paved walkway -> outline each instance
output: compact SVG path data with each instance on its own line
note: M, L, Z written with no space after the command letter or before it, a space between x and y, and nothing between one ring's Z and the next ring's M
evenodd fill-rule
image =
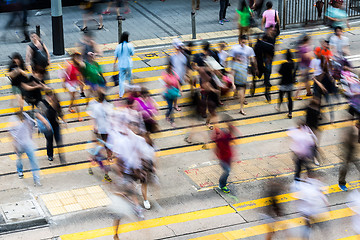
M140 1L130 2L131 13L124 15L126 19L123 23L123 31L129 31L131 41L150 39L153 41L159 40L159 44L163 40L169 37L176 37L182 35L189 35L192 33L191 20L191 1L168 0L164 2L152 0L144 0ZM236 3L229 7L227 18L232 21L219 26L218 22L219 2L214 2L211 0L201 1L201 7L196 16L197 33L205 33L236 29L236 23L234 22ZM65 7L63 10L63 16L65 43L66 48L74 47L81 36L80 28L82 25L82 11L77 7ZM20 29L16 29L10 30L5 33L3 27L9 14L0 14L1 23L0 36L6 35L0 41L0 50L3 54L0 58L0 62L7 61L7 56L16 51L25 54L26 44L20 43L23 38ZM28 21L30 25L29 30L34 31L36 25L40 25L42 38L52 53L52 38L50 9L43 10L43 16L35 16L35 11L30 11ZM102 44L113 43L118 41L116 14L104 15L104 23L105 29L101 30L94 30L95 38L97 42ZM89 29L96 29L96 23L93 21L89 23ZM104 9L107 5L103 5ZM200 34L199 38L203 38Z

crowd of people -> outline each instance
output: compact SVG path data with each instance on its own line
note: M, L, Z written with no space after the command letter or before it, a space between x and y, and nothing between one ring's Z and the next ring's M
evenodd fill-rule
M156 173L155 146L150 134L160 131L156 118L159 110L156 102L145 87L133 84L132 79L132 57L136 52L130 41L128 32L122 33L121 40L114 53L114 69L120 72L111 78L118 87L119 105L115 106L106 97L109 85L97 58L104 55L93 39L91 32L84 31L84 36L78 46L79 51L73 53L60 75L64 86L70 97L70 103L67 110L71 113L75 113L79 122L83 121L80 109L76 102L80 97L86 99L85 110L92 119L93 131L93 148L89 150L90 160L89 174L94 174L92 165L99 165L105 181L110 182L113 203L110 207L115 219L114 223L115 231L114 239L118 239L118 230L121 218L125 216L143 218L142 208L135 190L136 183L140 181L143 199L143 207L147 209L152 208L147 196L148 184L158 184ZM249 29L254 10L261 8L263 1L254 1L250 6L243 0L237 12L239 19L239 43L229 48L225 42L220 42L217 48L206 41L202 42L200 51L196 50L193 42L182 43L178 38L173 41L174 53L169 57L166 68L161 75L164 86L163 97L167 103L166 119L172 127L176 127L174 113L182 110L178 103L180 98L186 94L182 90L184 85L190 84L190 92L196 116L204 121L211 133L203 142L215 142L215 153L224 172L219 179L219 188L226 194L230 193L227 182L231 169L231 163L234 157L232 141L241 135L240 131L232 125L233 118L226 114L219 117L217 109L224 104L224 99L232 98L239 102L238 112L242 115L246 115L246 89L250 86L250 96L255 96L257 83L263 78L266 102L272 103L271 90L274 80L271 76L276 47L275 43L279 33L279 17L271 2L266 3L267 10L263 12L262 25L264 33L255 38L255 44L249 44ZM327 39L322 39L315 49L310 35L303 35L299 41L296 53L299 63L295 60L294 51L288 49L282 52L284 60L277 71L280 75L279 88L279 100L274 109L280 112L286 95L288 106L287 117L291 120L294 107L294 100L302 100L301 92L306 88L306 97L310 98L306 113L306 119L298 122L298 127L290 130L288 134L292 141L290 148L295 157L295 188L300 191L301 208L309 226L312 218L318 209L310 210L306 207L311 201L310 197L322 200L320 208L327 205L326 197L320 191L321 185L315 174L311 172L310 163L321 165L319 120L322 116L323 98L331 108L333 101L332 98L339 99L338 86L343 71L354 72L346 57L349 53L349 39L343 35L343 27L337 24L332 35ZM14 53L11 58L8 74L19 111L12 117L10 131L18 158L16 165L19 178L23 178L23 167L21 158L24 152L30 161L35 186L40 186L39 168L32 137L35 127L45 136L48 162L54 161L54 138L56 143L60 164L67 164L62 149L61 123L67 126L60 100L55 92L45 83L49 78L47 69L51 62L49 51L36 32L30 35L31 43L27 46L25 62L20 53ZM346 176L350 163L354 163L360 171L359 164L354 154L358 125L348 128L343 149L345 158L339 174L339 187L346 192ZM281 209L274 203L268 213L270 221L281 215ZM279 191L278 186L270 186L271 194L275 196ZM308 171L308 178L300 177L303 165ZM334 122L336 117L330 109L330 122ZM25 102L32 107L30 111L24 111ZM228 125L225 129L218 126L221 121ZM199 2L192 1L195 9L199 8ZM352 113L358 114L356 106L352 106ZM220 21L226 21L224 13L220 17ZM191 136L187 136L186 142L191 143ZM220 1L227 6L228 1ZM295 97L291 96L295 90ZM123 206L120 211L118 205ZM267 239L271 239L271 233Z

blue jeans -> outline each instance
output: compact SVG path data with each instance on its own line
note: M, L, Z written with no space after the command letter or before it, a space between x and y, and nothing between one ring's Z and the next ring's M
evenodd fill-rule
M227 180L229 176L231 168L230 169L230 165L220 160L220 165L223 169L224 171L219 180L219 187L222 188L226 186L227 184Z
M124 88L125 80L128 80L129 86L131 83L131 68L120 68L119 71L119 96L122 97L124 95L125 91L125 86Z
M169 118L170 122L174 122L174 119L172 115L173 110L174 106L175 99L169 99L165 97L165 99L168 105L168 109L165 116L168 118Z
M31 169L33 176L34 182L38 182L39 180L39 168L37 160L35 156L35 154L33 146L29 145L27 146L21 146L21 148L17 149L17 152L18 158L16 162L17 171L18 173L23 172L23 166L21 156L24 152L27 155L30 162Z

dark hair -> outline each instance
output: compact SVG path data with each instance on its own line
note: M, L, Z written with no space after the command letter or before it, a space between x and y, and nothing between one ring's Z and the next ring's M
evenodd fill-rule
M140 92L142 96L148 96L150 94L147 88L145 87L141 87L141 91Z
M133 99L135 98L127 98L126 100L126 104L129 106L133 104L135 100Z
M338 27L335 27L334 31L336 34L336 32L339 28L342 32L343 28L341 26L337 26Z
M273 7L273 3L270 1L269 0L266 4L266 7L267 9L271 9Z
M191 47L195 46L193 42L191 41L187 42L186 41L185 45L190 48Z
M127 42L129 42L129 32L125 31L126 32L123 32L121 36L120 43Z
M18 59L20 62L20 66L18 66L20 69L25 70L25 64L23 59L20 53L16 52L14 52L11 57L12 62L10 63L13 64L14 64L14 59Z
M248 39L247 35L241 35L240 39L243 40L247 40Z
M293 62L293 56L290 49L287 49L287 50L285 54L286 56L286 60L290 62Z
M32 70L33 73L37 73L43 75L46 73L46 69L44 67L37 65L33 65L31 66Z
M167 73L171 73L170 70L172 70L173 65L170 59L169 58L166 70Z
M105 93L104 93L100 91L98 91L98 101L100 102L104 102L102 101L106 100L106 96Z
M80 66L79 62L76 61L75 58L81 56L81 54L77 52L76 52L72 54L71 55L71 59L73 62L75 66L75 67L79 68Z
M203 44L203 50L206 51L210 50L210 43L208 41L204 41Z
M302 44L303 44L309 41L310 40L310 36L309 35L305 35L302 39Z
M247 6L246 0L242 0L241 3L242 4L239 4L240 9L239 7L240 12L241 11L245 11L244 10Z

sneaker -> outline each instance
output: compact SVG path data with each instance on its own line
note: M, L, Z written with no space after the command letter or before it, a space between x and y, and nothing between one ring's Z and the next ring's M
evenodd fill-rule
M24 176L23 172L18 172L18 175L19 179L23 179L24 177Z
M91 168L88 169L88 174L91 175L93 175L94 174Z
M134 210L135 212L135 214L138 218L143 219L144 219L143 210L140 206L135 206Z
M148 210L151 208L150 202L147 200L146 200L142 203L144 204L144 208Z
M34 180L34 188L35 187L39 186L40 188L42 185L39 180L35 180L37 181Z
M230 193L230 189L227 188L229 187L224 186L226 187L222 187L221 189L223 192L227 194Z
M320 166L320 164L318 160L314 158L314 163L316 166Z
M225 22L229 22L231 21L225 18L222 20Z
M85 92L81 92L80 94L80 98L86 98L85 94L83 93Z
M105 174L104 176L104 180L110 182L112 182L112 179L107 175L109 174Z
M343 185L339 184L339 188L343 191L346 191L344 192L348 191L348 187L347 189L346 185Z
M219 23L220 25L224 25L224 21L222 20L220 20Z
M51 162L53 161L53 157L48 157L48 161L52 161Z

